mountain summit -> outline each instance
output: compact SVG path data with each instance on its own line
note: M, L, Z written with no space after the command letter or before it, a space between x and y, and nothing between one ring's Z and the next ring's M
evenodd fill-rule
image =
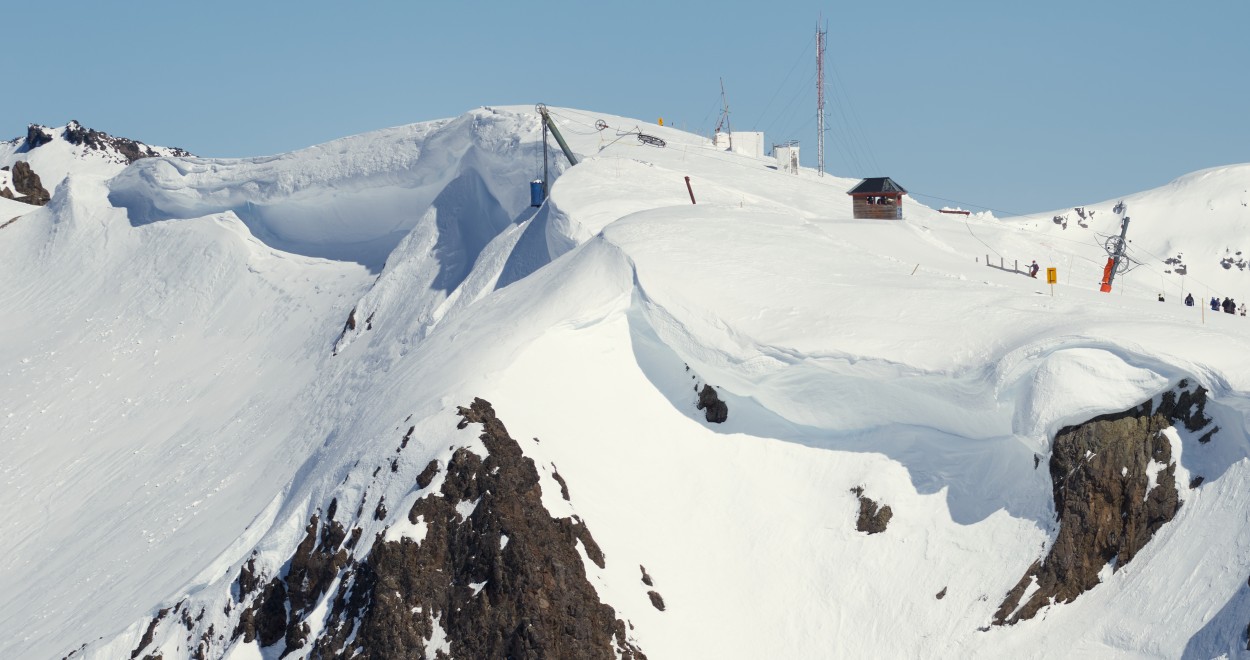
M266 158L96 158L62 135L23 152L52 196L0 228L0 441L0 554L0 658L444 658L1211 657L1246 650L1250 607L1250 318L1182 304L1184 296L1250 299L1250 274L1235 263L1249 229L1245 164L1201 171L1157 189L1035 217L949 216L903 196L899 220L855 219L849 192L862 180L790 169L771 157L720 150L713 139L610 114L548 107L578 165L545 144L538 112L518 106L477 108L454 118L388 128ZM1099 292L1107 238L1130 217L1128 268L1109 294ZM1012 266L1034 260L1058 274L1053 286ZM550 195L532 206L532 182L547 170Z

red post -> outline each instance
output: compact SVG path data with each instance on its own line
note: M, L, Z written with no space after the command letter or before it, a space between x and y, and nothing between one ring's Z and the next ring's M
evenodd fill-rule
M1108 258L1107 264L1104 268L1103 276L1100 288L1100 292L1110 292L1112 289L1110 282L1111 277L1114 267L1115 258Z
M685 181L689 194L692 204L696 204L695 198L693 194L689 176L685 176Z

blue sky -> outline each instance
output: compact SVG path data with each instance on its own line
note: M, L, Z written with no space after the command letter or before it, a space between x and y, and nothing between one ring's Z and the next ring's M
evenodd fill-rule
M725 80L735 130L764 130L769 143L800 139L805 165L816 163L814 29L822 13L828 25L826 169L839 176L892 176L923 202L940 207L947 200L1006 213L1045 212L1149 189L1193 170L1250 160L1250 3L1243 0L989 2L671 2L589 3L565 2L180 2L132 0L125 2L8 3L1 9L9 91L0 102L0 137L23 136L27 122L60 125L73 118L95 129L210 156L265 156L383 127L452 116L481 105L546 103L653 120L707 134L718 120L720 77Z

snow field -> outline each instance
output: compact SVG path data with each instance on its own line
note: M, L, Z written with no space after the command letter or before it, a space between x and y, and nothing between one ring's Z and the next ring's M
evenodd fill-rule
M0 468L3 548L19 571L4 575L0 655L51 656L104 636L84 657L116 657L133 649L155 611L186 599L222 631L229 623L219 607L248 556L273 575L302 538L309 516L338 498L338 519L362 526L361 554L378 534L420 536L406 521L415 473L477 437L455 429L454 407L483 396L537 464L550 513L581 516L608 558L603 571L587 561L588 575L651 657L1162 657L1230 651L1250 593L1246 588L1247 346L1245 320L1155 301L1154 274L1129 273L1110 296L1096 292L1102 249L1087 237L1027 219L951 218L907 200L905 223L852 220L845 192L856 180L779 173L765 161L712 150L705 139L664 127L642 126L670 143L661 150L616 133L640 124L620 117L553 108L582 164L558 174L549 203L536 213L527 207L539 131L529 108L487 108L450 120L389 129L267 159L166 159L141 162L112 179L74 171L49 205L0 232L0 304L15 312L0 321L0 396L8 402L0 431L13 460ZM1178 432L1180 470L1207 478L1143 553L1092 591L1018 626L982 631L1005 594L1054 537L1046 449L1057 428L1146 400L1185 377L1212 390L1211 413L1225 431L1208 446ZM1211 252L1241 216L1225 193L1237 167L1127 198L1143 247L1180 242L1163 206L1209 197L1215 219L1191 243ZM983 265L987 249L1062 266L1058 287ZM883 535L855 532L856 486L895 514ZM693 406L701 383L716 385L730 409L726 424L712 427ZM1190 277L1232 289L1235 272L1195 260ZM638 565L652 575L667 611L653 608ZM226 657L261 658L272 651L239 644ZM173 658L181 632L156 641ZM567 481L573 502L560 499L555 470ZM370 513L384 495L389 514L379 522ZM407 449L394 453L409 425L416 428ZM690 176L698 204L690 205L683 177ZM342 333L353 308L357 329Z

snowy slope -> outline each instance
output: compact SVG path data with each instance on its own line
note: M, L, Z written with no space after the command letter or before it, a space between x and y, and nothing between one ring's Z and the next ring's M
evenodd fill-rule
M1155 276L1134 270L1111 295L1096 292L1102 252L1092 237L1116 216L1101 205L1090 229L1025 220L946 216L906 200L904 222L854 221L846 193L856 179L778 172L770 161L716 151L701 137L610 115L552 109L582 163L561 173L544 208L529 209L527 183L541 168L538 124L532 109L478 109L456 119L384 130L268 159L144 160L112 177L71 177L49 205L0 232L0 303L13 312L0 321L0 395L9 403L0 427L10 458L3 466L5 593L17 594L0 606L0 657L43 657L127 657L134 648L187 658L211 624L211 657L263 657L257 644L229 638L240 614L224 612L244 560L280 572L314 513L337 501L347 526L362 529L361 557L381 534L400 534L423 467L475 441L455 428L455 408L481 396L494 408L540 469L544 503L553 515L580 515L607 557L604 569L585 563L592 582L649 657L1204 657L1243 648L1250 565L1250 449L1246 437L1250 360L1245 319L1156 301ZM1050 478L1034 465L1060 427L1138 404L1188 377L1209 388L1221 434L1208 446L1180 438L1185 506L1133 562L1075 601L1015 626L986 628L1004 595L1054 537ZM1142 251L1187 250L1188 277L1233 292L1241 270L1211 260L1250 222L1230 201L1241 166L1193 175L1163 189L1125 198ZM887 532L871 536L855 531L856 485L895 511ZM1062 268L1058 287L984 265L988 252ZM724 425L708 424L694 405L702 383L716 385L730 412ZM1200 211L1212 199L1209 221L1173 231L1168 214ZM148 627L159 609L204 613L202 620ZM659 612L638 580L643 565L668 606ZM668 141L661 150L628 134L635 127ZM415 444L395 450L408 425ZM572 496L561 499L556 465Z
M1120 234L1120 216L1130 216L1129 232L1130 256L1141 265L1128 275L1131 281L1181 299L1191 291L1197 299L1232 297L1236 300L1250 300L1250 249L1245 230L1250 220L1250 164L1211 168L1183 176L1159 188L1098 203L1053 212L1048 218L1010 218L1006 220L1049 235L1054 264L1063 264L1063 251L1105 262L1105 252L1093 246L1103 244L1106 236ZM1121 205L1122 214L1115 214L1116 205ZM1087 216L1082 220L1077 208Z

